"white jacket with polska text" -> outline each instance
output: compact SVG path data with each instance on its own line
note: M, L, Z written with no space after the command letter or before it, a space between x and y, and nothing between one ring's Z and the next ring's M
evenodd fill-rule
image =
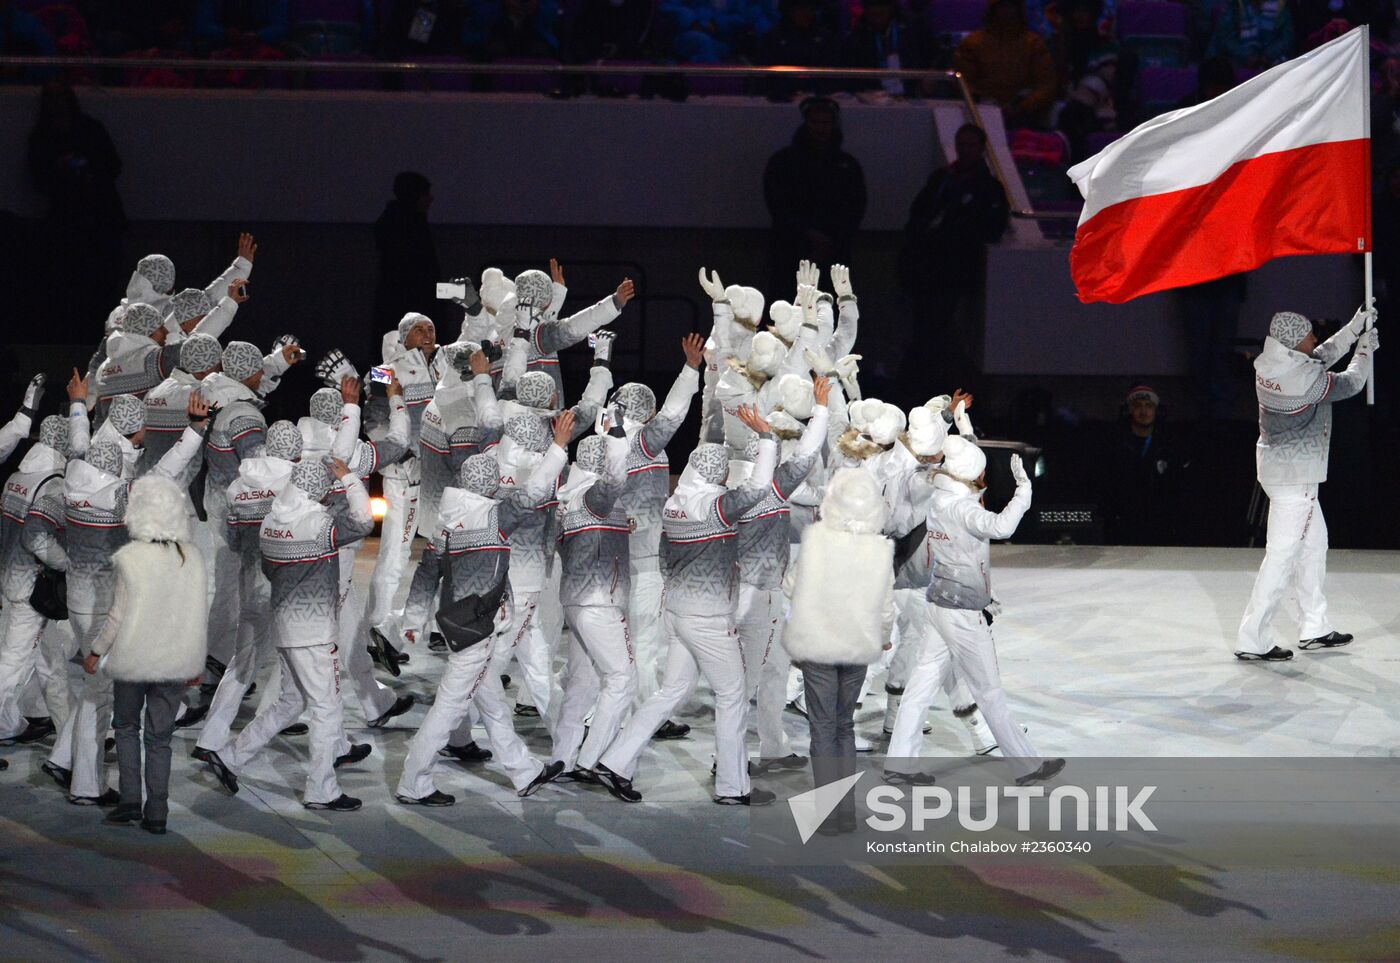
M989 543L991 539L1006 539L1012 535L1031 503L1032 491L1029 483L1018 485L1010 502L999 514L988 511L979 504L980 492L949 475L938 473L934 479L928 514L926 539L932 550L932 579L927 592L928 601L939 607L980 611L990 605L991 595Z

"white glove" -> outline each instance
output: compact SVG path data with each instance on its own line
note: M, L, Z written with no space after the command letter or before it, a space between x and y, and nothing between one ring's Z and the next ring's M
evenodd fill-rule
M1010 458L1010 469L1018 489L1030 487L1031 481L1024 468L1021 457L1018 453L1013 453Z
M818 291L814 286L806 285L800 285L797 292L796 305L801 308L803 324L808 326L815 327L817 322L816 309Z
M861 398L857 377L859 371L858 362L863 356L858 354L848 354L837 360L835 364L835 372L841 383L848 398L857 399Z
M1379 343L1379 334L1378 329L1373 327L1368 331L1362 333L1358 339L1357 346L1357 351L1359 351L1373 354L1378 349Z
M814 374L827 377L837 374L836 367L824 348L803 348L803 357L809 368Z
M923 406L936 414L940 414L948 408L951 404L952 400L950 395L945 394L931 398Z
M1366 327L1368 322L1374 324L1377 314L1374 304L1370 303L1360 307L1347 325L1348 330L1354 335L1359 336Z
M991 615L994 619L1000 617L1003 611L1001 602L994 596L992 596L989 603L984 611Z
M817 287L820 279L820 269L816 263L808 260L802 260L796 273L797 288L800 292L803 286Z
M23 408L32 411L36 411L44 393L46 381L46 375L40 372L31 379L26 389L23 400Z
M830 271L834 291L838 300L854 297L852 288L849 278L849 269L846 265L832 264Z
M702 288L713 302L722 302L726 300L725 287L716 271L711 271L707 278L706 268L702 266L699 270L699 282Z
M960 399L953 412L953 421L958 430L959 434L966 436L973 436L975 433L970 418L966 413L966 408L965 401Z

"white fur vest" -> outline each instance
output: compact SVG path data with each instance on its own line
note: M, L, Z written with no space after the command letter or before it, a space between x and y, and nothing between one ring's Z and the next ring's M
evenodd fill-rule
M132 541L114 554L116 576L124 595L123 613L103 668L112 679L136 682L173 682L194 679L204 670L206 655L207 604L206 569L200 550L191 542L179 542L184 555L183 565L174 545Z
M792 583L792 614L783 634L783 644L794 661L831 665L869 665L879 660L887 637L893 611L893 543L880 534L859 534L841 530L821 521L805 529Z

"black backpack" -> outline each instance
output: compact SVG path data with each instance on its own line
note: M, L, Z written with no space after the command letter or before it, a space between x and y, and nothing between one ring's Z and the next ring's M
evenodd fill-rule
M437 624L451 651L458 652L477 644L493 635L495 616L501 606L507 590L507 577L503 576L494 588L482 594L472 594L450 602L445 602L436 613ZM450 580L450 571L444 574L444 580Z

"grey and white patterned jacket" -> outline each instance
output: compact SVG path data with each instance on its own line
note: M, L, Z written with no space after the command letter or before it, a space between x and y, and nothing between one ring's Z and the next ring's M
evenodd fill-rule
M760 502L771 489L776 455L776 443L770 434L760 436L758 455L752 472L745 486L730 490L719 490L699 505L687 505L675 494L666 502L663 514L662 571L666 580L665 608L678 615L710 616L732 614L737 604L739 579L737 527L740 518Z
M563 381L559 366L558 352L574 345L585 339L589 334L616 319L622 313L612 295L567 318L556 320L550 317L532 324L527 308L515 307L515 321L517 329L531 331L526 342L525 369L547 371L555 381L559 405L563 404L565 396ZM555 299L560 301L559 286L555 287ZM556 303L551 301L551 312L557 310ZM503 378L509 380L512 374L503 372Z
M206 490L223 493L237 477L239 461L257 454L264 441L267 425L261 410L261 401L254 391L220 374L207 377L204 389L206 399L218 408L209 427L204 455L208 468Z
M604 435L605 470L580 496L569 490L576 478L573 474L559 491L560 503L556 509L561 567L560 601L564 606L625 606L630 588L628 539L630 534L629 520L621 504L628 447L626 440ZM533 479L557 477L568 458L563 450L552 443Z
M351 474L344 479L347 511L338 514L323 505L305 506L294 514L282 514L283 499L277 499L260 529L259 542L264 573L271 585L271 607L276 645L287 648L335 643L338 636L339 580L339 549L366 537L373 529L368 493L358 478ZM294 497L290 488L283 492L290 499Z
M423 520L422 533L430 536L436 525L436 510L443 491L457 480L461 465L468 457L486 450L499 440L504 423L490 376L483 373L472 378L471 391L474 396L470 404L452 405L445 413L435 398L423 409L418 437L421 466L420 516Z
M277 496L290 481L296 464L283 458L261 455L244 459L239 465L239 475L227 490L228 513L224 521L223 536L226 542L246 562L261 558L260 540L261 528Z
M635 432L630 432L626 469L627 475L621 502L632 530L629 548L633 572L653 572L658 570L662 523L662 511L669 493L669 461L665 448L683 423L700 385L700 371L687 364L682 369L655 415Z
M778 467L761 500L742 514L737 525L737 546L740 582L760 589L776 590L781 587L790 557L789 499L817 463L824 442L828 412L826 406L816 406L796 448Z
M0 500L0 590L7 601L29 601L41 563L24 545L24 530L35 504L61 496L66 460L62 454L49 446L36 443L26 454L19 467L6 481Z
M200 381L178 367L169 376L146 395L146 432L143 451L138 466L138 472L143 474L159 461L178 441L189 422L187 410L190 396L199 386ZM203 453L202 448L189 462L176 482L183 490L188 488L203 465Z
M1327 480L1330 444L1331 405L1361 392L1371 371L1369 335L1363 338L1346 370L1339 375L1326 370L1341 358L1358 338L1346 326L1307 356L1287 348L1273 337L1267 337L1261 355L1255 360L1256 390L1259 403L1260 434L1256 447L1257 476L1262 485L1293 485L1320 484Z

